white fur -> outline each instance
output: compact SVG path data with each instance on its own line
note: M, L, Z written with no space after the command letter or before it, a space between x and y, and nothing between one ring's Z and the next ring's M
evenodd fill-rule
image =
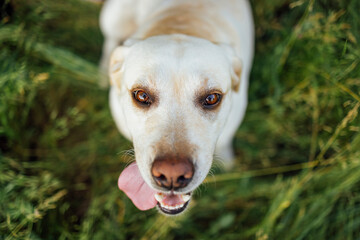
M160 190L155 184L151 176L151 167L155 157L161 154L157 148L160 142L166 142L169 146L176 146L179 136L185 139L191 147L191 157L195 166L195 174L190 184L179 192L186 193L194 190L205 178L211 166L214 154L220 155L227 167L232 165L233 153L231 145L232 139L244 116L247 104L247 96L248 80L253 56L254 42L254 35L252 15L250 6L247 0L197 0L208 6L210 11L215 11L234 29L231 33L221 29L215 29L221 32L214 43L208 40L181 34L174 34L155 36L143 39L144 33L152 22L156 20L156 14L173 6L195 1L194 0L108 0L103 8L100 21L105 40L101 65L104 70L109 64L110 54L114 51L109 70L112 83L110 94L110 107L117 126L124 136L133 142L135 151L136 160L144 180L155 189ZM197 103L195 97L198 92L205 89L214 89L221 90L224 94L219 110L206 112ZM154 89L157 95L157 104L144 111L135 106L131 92L135 85ZM233 91L231 79L234 73L233 60L243 64L239 91ZM124 42L124 46L116 48L119 44ZM172 151L171 147L167 151Z

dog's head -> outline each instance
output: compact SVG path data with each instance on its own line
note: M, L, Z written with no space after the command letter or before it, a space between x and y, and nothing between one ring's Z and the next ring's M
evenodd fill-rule
M146 183L158 192L156 196L160 210L168 214L176 214L182 212L186 207L192 191L198 187L205 178L211 166L215 147L229 114L232 102L232 96L239 88L241 69L241 63L231 48L222 44L215 44L203 39L181 35L170 35L152 37L144 40L126 44L117 48L112 55L110 69L110 76L113 90L117 92L112 107L115 120L121 132L133 142L136 161L142 176Z

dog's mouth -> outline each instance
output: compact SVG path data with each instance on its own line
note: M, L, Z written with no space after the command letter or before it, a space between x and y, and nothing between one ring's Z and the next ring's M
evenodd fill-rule
M171 215L175 215L180 213L184 211L188 205L189 202L191 198L191 193L181 194L176 194L172 193L168 194L160 193L156 193L155 195L155 199L156 199L158 203L157 202L158 209L162 211L163 213Z
M118 185L121 190L131 199L135 206L141 210L147 210L158 206L158 209L165 214L171 215L175 215L180 213L184 211L188 205L191 198L191 192L182 194L180 193L175 193L172 191L168 193L162 193L158 192L146 184L140 173L140 172L136 163L134 163L125 168L121 174L118 180Z

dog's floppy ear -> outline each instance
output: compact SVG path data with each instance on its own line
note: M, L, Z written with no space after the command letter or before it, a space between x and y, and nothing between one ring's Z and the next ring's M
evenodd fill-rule
M224 49L227 56L231 64L231 83L233 91L238 91L240 86L241 79L242 67L243 67L241 59L237 56L234 50L230 45L226 44L220 44L220 46Z
M112 85L116 84L119 88L120 86L123 70L123 65L125 57L127 56L130 50L131 46L139 42L141 40L129 38L125 41L123 46L120 46L115 49L112 54L110 60L110 64L109 73L111 86Z
M232 60L232 71L231 76L232 74L232 89L237 92L239 91L240 84L241 80L242 68L242 62L240 58L234 55L234 57Z
M110 59L109 73L111 86L116 84L119 88L120 86L123 70L123 66L124 60L130 49L130 47L124 46L118 46L113 52Z

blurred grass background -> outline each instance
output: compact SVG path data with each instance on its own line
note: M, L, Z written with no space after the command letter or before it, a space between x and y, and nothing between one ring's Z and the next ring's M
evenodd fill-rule
M116 130L108 108L108 92L97 87L97 67L103 40L98 27L100 4L79 0L54 1L48 0L2 0L0 12L0 239L260 239L360 239L360 233L360 90L360 19L359 14L360 0L292 0L252 1L256 27L256 52L249 93L249 105L247 115L234 140L238 160L234 171L227 173L214 166L215 176L210 176L195 194L189 210L179 217L167 218L153 210L142 212L136 209L125 195L117 189L117 178L128 160L124 151L132 147Z

